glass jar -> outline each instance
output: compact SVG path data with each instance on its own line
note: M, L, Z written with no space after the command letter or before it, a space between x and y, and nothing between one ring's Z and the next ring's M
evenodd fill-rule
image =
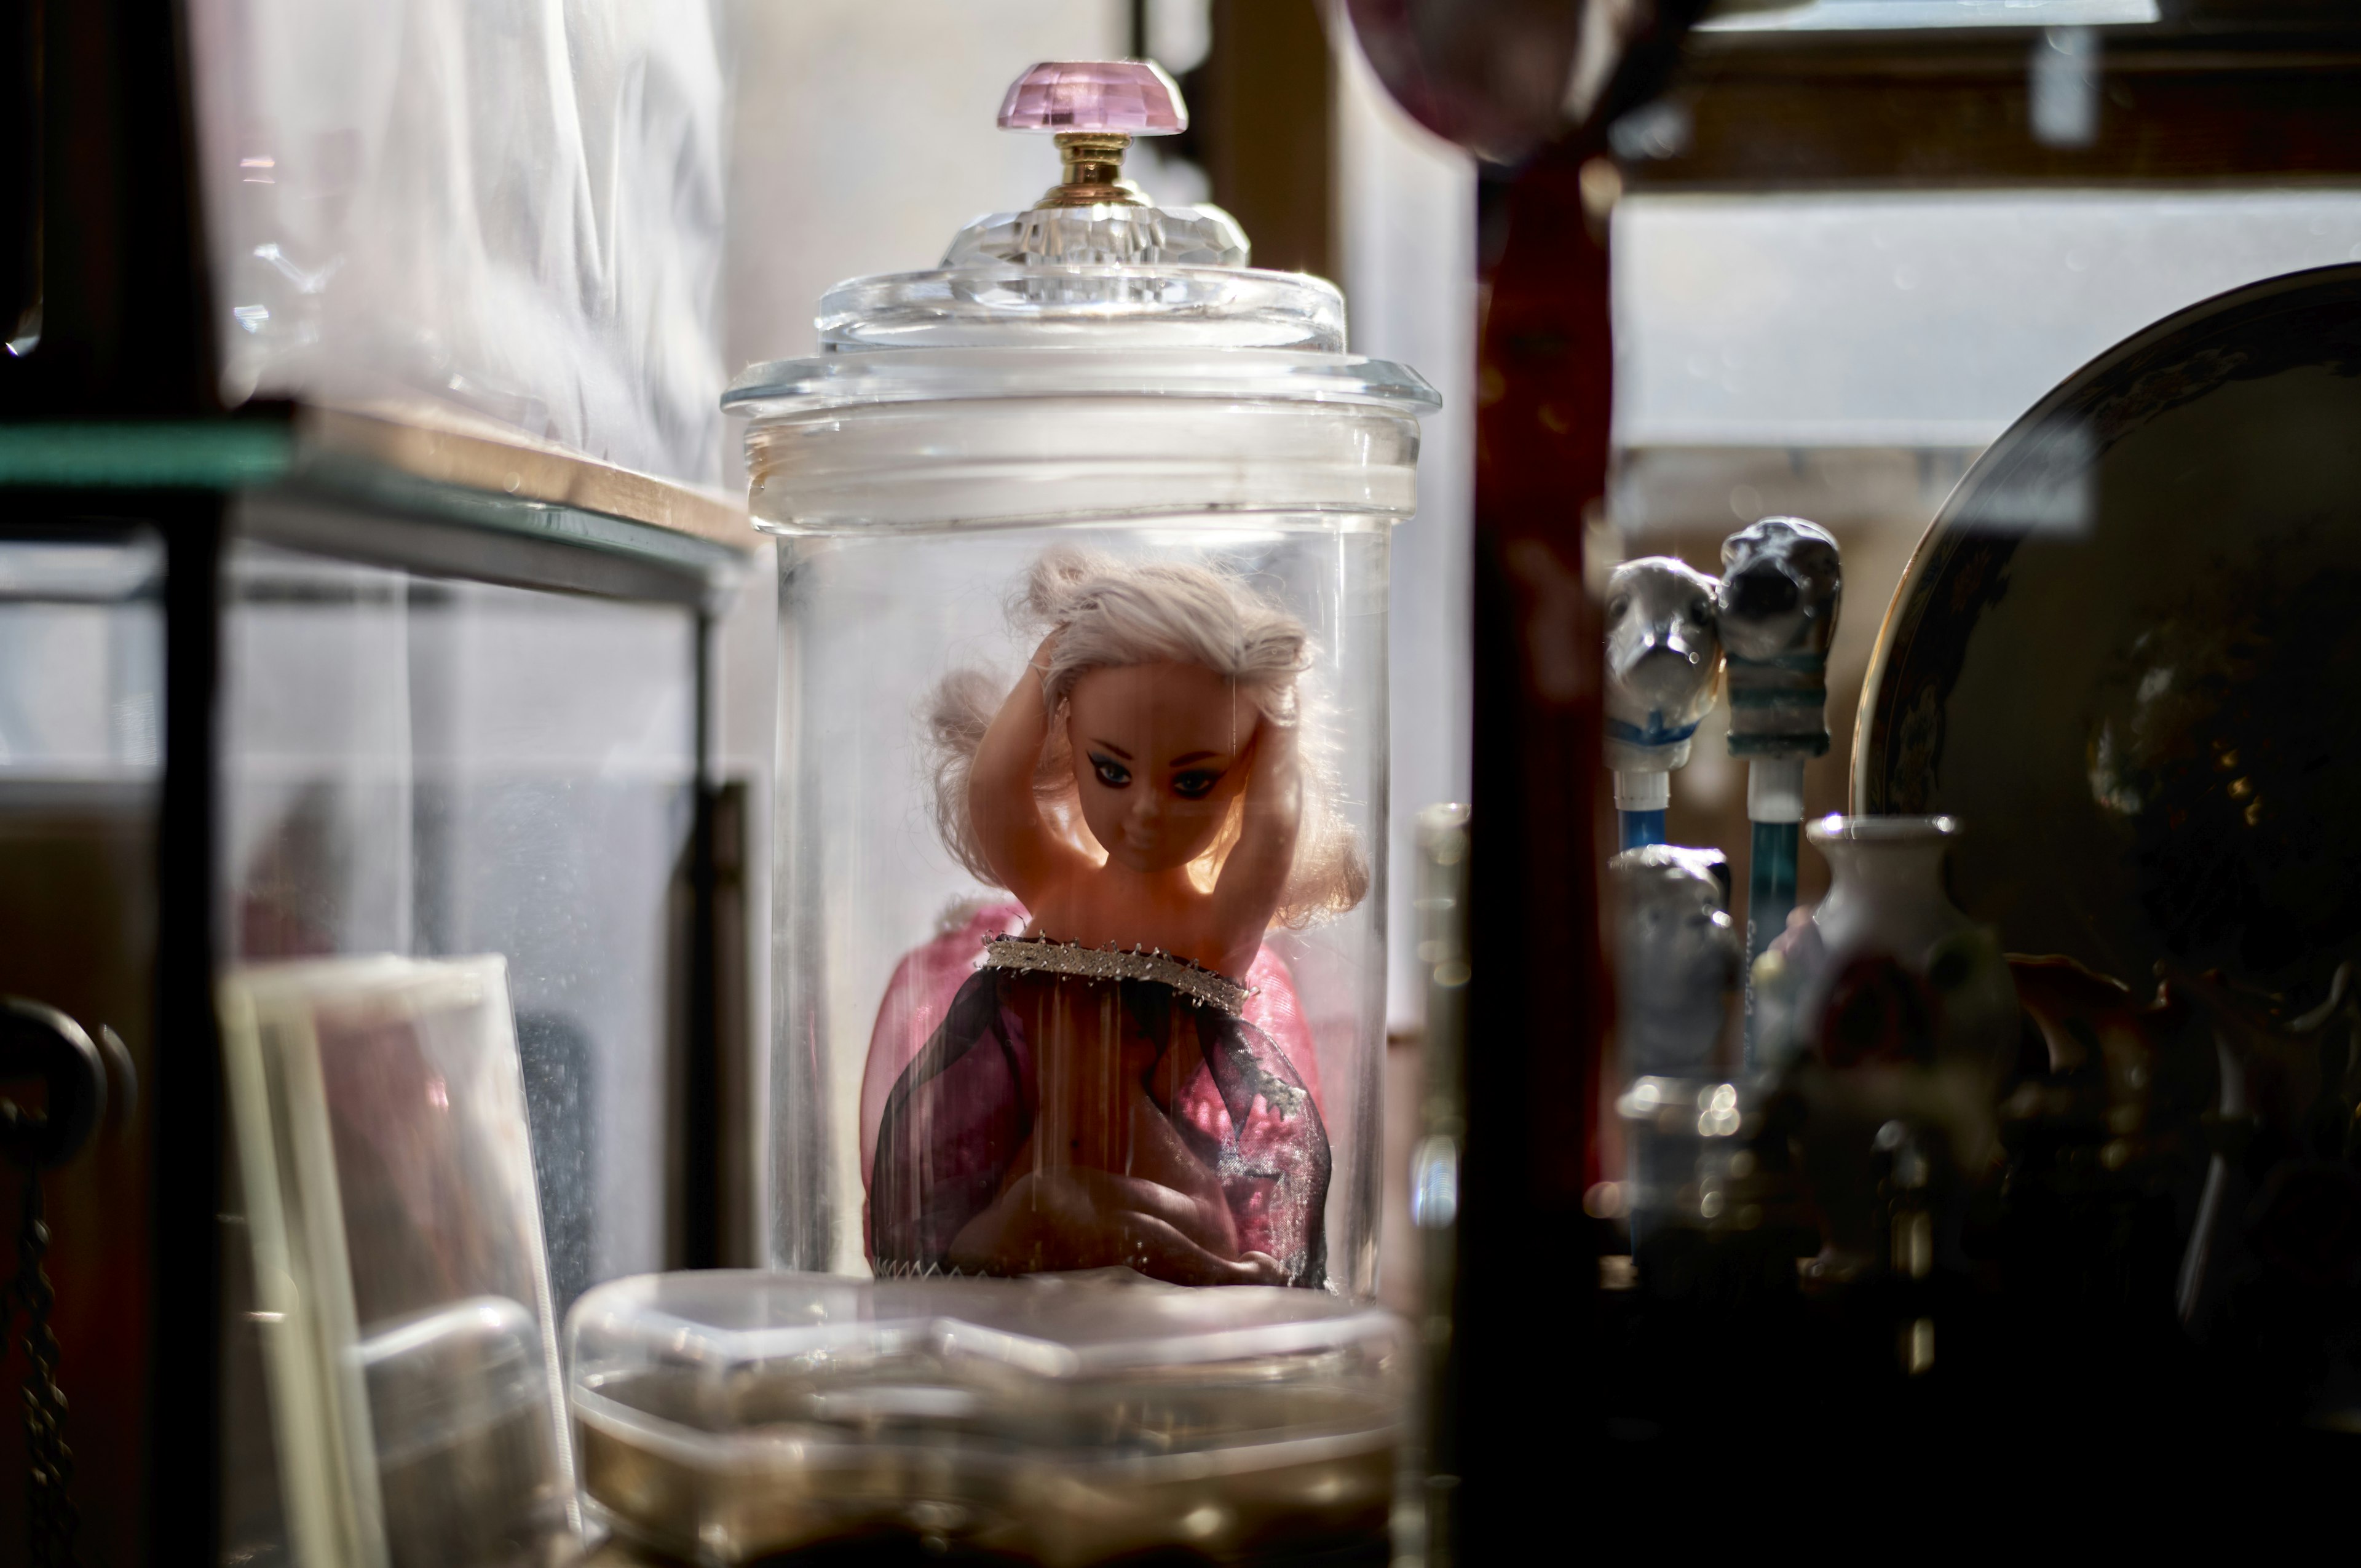
M750 368L724 400L744 417L754 517L779 536L781 649L773 1121L774 1264L845 1272L1011 1274L1120 1265L1180 1283L1290 1283L1367 1295L1375 1282L1384 972L1388 534L1413 510L1418 417L1438 400L1414 371L1346 354L1342 296L1320 279L1246 269L1246 240L1218 209L1155 208L1119 172L1126 139L1185 124L1170 81L1148 65L1038 66L1011 91L1003 126L1057 131L1067 178L1029 212L984 217L957 236L939 270L851 280L822 300L819 356Z

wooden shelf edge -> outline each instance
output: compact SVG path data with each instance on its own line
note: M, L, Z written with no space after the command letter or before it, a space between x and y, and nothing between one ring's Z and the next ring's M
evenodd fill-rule
M761 541L741 498L609 465L487 422L478 424L434 406L343 406L306 403L295 410L296 467L312 456L361 458L417 477L596 512L682 533L751 554Z

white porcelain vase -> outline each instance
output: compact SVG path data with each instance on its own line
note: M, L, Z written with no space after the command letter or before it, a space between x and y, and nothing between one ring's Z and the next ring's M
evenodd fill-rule
M1986 1179L1999 1161L1994 1094L2016 1047L2022 1023L2014 986L1995 938L1949 902L1941 880L1944 856L1962 832L1953 817L1829 817L1807 826L1806 836L1831 865L1831 890L1807 918L1796 920L1757 964L1756 989L1763 1003L1770 1071L1801 1093L1810 1112L1803 1136L1806 1165L1835 1249L1867 1250L1876 1229L1874 1150L1880 1128L1900 1122L1916 1140L1938 1145L1955 1193Z

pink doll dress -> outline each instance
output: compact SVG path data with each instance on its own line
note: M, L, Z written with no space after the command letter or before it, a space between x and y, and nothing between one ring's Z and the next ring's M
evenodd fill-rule
M1187 1147L1217 1177L1243 1250L1278 1257L1290 1284L1324 1285L1324 1208L1331 1162L1309 1029L1284 963L1266 946L1247 975L1250 993L1235 1012L1162 980L1093 977L983 966L986 943L1026 924L1023 907L1010 902L989 907L902 959L881 1005L864 1076L862 1126L869 1260L881 1275L948 1272L948 1250L963 1226L996 1200L1031 1130L1038 1102L1032 1051L1016 1002L1022 987L1118 986L1125 1028L1165 1052L1178 1048L1197 1058L1170 1104L1158 1103Z

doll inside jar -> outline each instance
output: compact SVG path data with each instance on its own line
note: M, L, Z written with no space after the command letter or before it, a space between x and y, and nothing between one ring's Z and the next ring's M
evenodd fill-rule
M1013 684L964 669L943 680L930 701L938 830L955 858L1012 898L978 908L900 963L881 1008L864 1079L862 1120L869 1257L880 1273L1019 1273L1125 1266L1175 1283L1323 1285L1329 1154L1309 1032L1268 932L1351 908L1367 890L1367 863L1306 735L1299 684L1312 657L1303 623L1235 576L1185 562L1133 564L1063 548L1042 555L1025 581L1013 618L1035 647Z

